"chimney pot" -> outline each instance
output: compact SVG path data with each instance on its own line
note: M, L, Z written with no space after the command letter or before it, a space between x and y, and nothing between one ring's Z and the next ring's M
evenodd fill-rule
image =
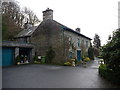
M76 32L80 33L80 28L76 28Z
M48 8L44 11L43 12L43 20L52 19L53 21L53 10Z

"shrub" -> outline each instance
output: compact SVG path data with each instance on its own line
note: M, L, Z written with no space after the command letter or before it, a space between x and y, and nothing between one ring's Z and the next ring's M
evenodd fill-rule
M104 77L104 78L113 83L116 84L120 85L120 72L115 72L111 69L108 69L108 66L105 64L101 64L99 67L99 72L100 76Z
M106 65L107 64L109 65L107 66L115 71L118 71L119 73L120 69L120 63L119 58L120 60L120 29L119 29L115 31L114 30L113 35L111 39L107 44L102 47L102 56Z
M34 58L34 61L38 61L38 56L34 56L33 60Z
M45 64L45 58L47 57L43 56L42 55L41 63L44 64Z
M90 61L90 58L89 57L85 57L84 60L84 61L88 62L86 61Z
M40 62L38 61L34 61L34 64L40 64Z
M75 64L78 64L79 62L76 58L75 60Z
M65 66L71 66L73 65L69 62L65 62L64 65Z
M76 60L75 59L71 59L72 62Z
M94 47L93 49L92 44L90 44L90 47L88 49L88 57L92 60L94 60Z
M96 57L102 59L102 56L98 56Z
M20 62L20 56L17 56L16 59L17 62Z

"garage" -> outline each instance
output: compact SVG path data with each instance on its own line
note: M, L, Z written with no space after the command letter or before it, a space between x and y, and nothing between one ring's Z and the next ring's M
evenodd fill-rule
M14 48L7 47L3 47L2 50L2 66L10 66L14 64Z
M25 43L18 42L14 41L3 41L2 44L2 50L0 48L0 53L2 51L2 66L1 63L0 62L0 66L1 66L5 67L3 66L10 66L18 64L17 63L16 57L19 56L20 56L20 58L22 62L23 60L22 64L27 63L25 62L30 62L31 63L33 59L34 54L34 50L33 49L34 45L33 44ZM24 57L21 58L22 55Z

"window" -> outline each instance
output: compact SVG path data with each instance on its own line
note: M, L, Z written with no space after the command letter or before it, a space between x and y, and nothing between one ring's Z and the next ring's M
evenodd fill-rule
M78 39L78 47L80 47L80 39Z
M82 44L84 45L84 40L82 40Z
M88 49L88 41L86 41L86 46Z
M73 37L69 36L69 44L73 43L72 42L72 38Z

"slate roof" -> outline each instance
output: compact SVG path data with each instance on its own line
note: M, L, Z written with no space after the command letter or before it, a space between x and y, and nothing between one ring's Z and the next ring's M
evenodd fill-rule
M58 21L52 20L55 22L61 25L63 29L74 33L78 35L88 39L91 40L92 40L92 39L78 32L77 32L74 30L62 24L57 22Z
M60 29L69 31L83 37L88 39L91 40L92 40L92 39L82 34L77 32L70 28L54 20L48 19L49 20L45 20L40 23L38 27L32 27L28 29L26 29L20 32L17 36L18 38L21 37L28 37L32 35L36 30L41 28L41 25L45 25L43 26L47 25L47 28L52 29L56 29L56 25L58 25L57 29L58 28L60 28Z
M27 29L22 30L16 37L18 38L23 37L27 37L31 36L34 31L36 30L37 26L32 26L34 27L31 27Z

